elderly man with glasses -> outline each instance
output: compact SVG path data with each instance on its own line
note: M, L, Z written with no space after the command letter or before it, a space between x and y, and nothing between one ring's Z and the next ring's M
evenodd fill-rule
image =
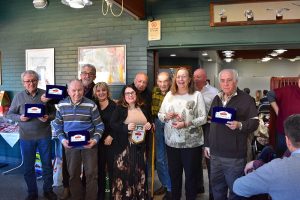
M18 122L20 129L20 143L24 164L24 176L28 191L28 195L26 200L38 200L38 191L36 179L35 168L34 168L36 156L36 150L37 148L41 156L42 168L42 174L44 183L43 187L45 199L56 200L57 197L52 188L53 182L53 172L51 160L51 131L50 122L54 117L54 107L41 101L41 97L45 92L44 90L37 88L38 82L38 74L32 70L27 70L21 74L21 77L25 90L18 93L14 98L8 112L7 117L16 122ZM25 104L45 104L45 115L37 118L32 118L25 115Z

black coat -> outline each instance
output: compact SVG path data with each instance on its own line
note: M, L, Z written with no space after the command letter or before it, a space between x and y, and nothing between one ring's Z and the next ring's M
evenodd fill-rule
M128 108L118 105L114 111L112 115L110 123L114 133L113 137L115 141L116 148L116 152L117 154L121 153L125 149L128 144L129 140L128 139L128 132L129 132L128 128L128 124L123 124L126 119L128 115ZM148 123L149 121L152 125L152 122L151 115L148 109L144 106L142 106L141 109L146 118ZM147 131L146 140L146 142L139 144L142 145L146 145L148 142L149 135L149 131Z

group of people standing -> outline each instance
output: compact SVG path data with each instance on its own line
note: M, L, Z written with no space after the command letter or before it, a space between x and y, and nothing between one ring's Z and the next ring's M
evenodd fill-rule
M155 130L156 160L156 167L158 176L165 194L164 199L181 200L182 177L184 169L185 179L185 192L187 200L195 200L198 192L204 192L202 158L203 151L208 168L210 199L221 200L227 199L229 189L229 199L243 199L233 192L233 184L235 180L243 175L247 153L247 138L250 133L256 130L258 126L257 111L255 104L249 95L238 89L238 75L234 69L225 69L220 72L218 78L220 86L220 92L208 84L205 70L200 68L196 70L193 75L187 68L179 68L172 77L166 72L159 73L157 77L157 87L153 88L152 95L148 88L148 76L144 73L137 73L133 83L123 87L120 98L117 102L111 98L109 86L103 82L95 84L96 68L92 65L87 64L81 68L80 80L76 79L70 80L67 86L68 96L59 102L45 97L45 91L37 88L38 75L35 71L29 70L22 73L21 77L25 90L15 96L7 116L13 120L18 122L20 127L20 139L21 149L24 161L24 176L28 189L27 200L33 200L38 199L38 195L34 165L36 148L40 152L42 164L44 185L43 184L44 196L48 199L58 199L52 188L51 141L51 130L63 145L63 178L64 192L60 199L104 199L105 193L105 178L108 173L110 189L110 199L148 199L148 167L147 163L150 149L149 141L151 130ZM25 103L45 104L47 113L41 118L29 118L24 116L24 107ZM75 147L69 145L68 135L69 131L88 131L90 138L87 144L83 146ZM215 117L214 107L223 108L231 108L235 110L235 118L224 123L220 123L210 119ZM138 126L143 130L144 138L137 142L134 133Z

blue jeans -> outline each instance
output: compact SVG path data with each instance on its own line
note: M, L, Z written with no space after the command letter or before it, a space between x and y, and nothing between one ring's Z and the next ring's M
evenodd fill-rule
M43 188L44 192L47 192L52 191L53 179L53 171L51 159L51 138L50 136L45 138L34 140L26 140L20 139L20 144L23 158L24 172L24 178L27 185L29 195L37 195L38 191L36 179L35 168L36 151L38 148L38 150L40 154L42 166L42 172L43 182L44 180Z
M168 165L167 158L165 141L164 132L164 123L163 123L158 119L156 117L155 122L155 135L156 155L156 168L159 179L161 182L163 186L167 188L167 191L171 191L171 182L168 170Z

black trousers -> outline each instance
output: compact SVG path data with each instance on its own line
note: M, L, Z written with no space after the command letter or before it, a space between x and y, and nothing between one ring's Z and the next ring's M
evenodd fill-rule
M99 141L98 150L98 200L103 200L105 199L106 179L106 175L108 175L109 179L109 188L110 190L109 199L112 199L111 193L112 189L113 167L114 157L113 144L109 146L105 145L104 144L103 140L105 139L103 138Z
M195 200L197 193L197 173L199 169L200 163L202 159L202 146L191 148L175 148L167 146L167 153L169 169L169 172L171 180L171 186L172 200L181 200L182 177L183 169L185 173L185 188L186 200Z

